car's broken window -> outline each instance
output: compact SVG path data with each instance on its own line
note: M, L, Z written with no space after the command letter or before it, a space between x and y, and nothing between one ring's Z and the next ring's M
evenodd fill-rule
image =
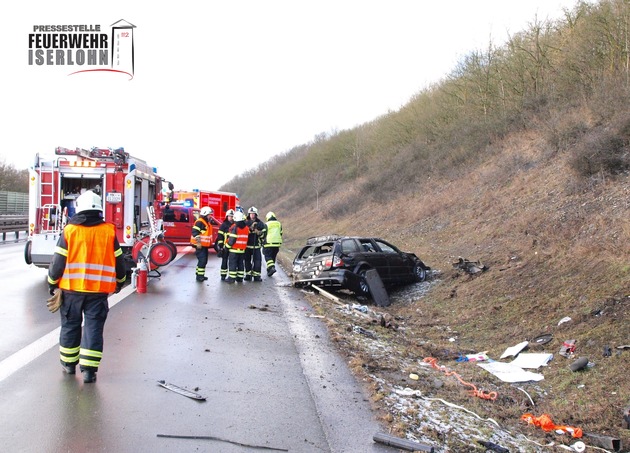
M382 241L377 241L379 240L375 241L383 253L399 253L393 247L386 243Z
M323 254L327 253L331 253L333 250L333 243L327 243L322 245L321 246L319 252L319 253Z
M303 251L300 257L300 258L305 259L313 255L319 254L317 252L317 247L313 246L309 246L311 247L306 247Z
M363 239L365 240L361 240L361 246L363 251L366 252L375 252L377 251L374 246L372 242L368 239Z
M342 253L347 254L351 253L356 252L359 250L356 242L352 239L350 239L342 241L341 246Z

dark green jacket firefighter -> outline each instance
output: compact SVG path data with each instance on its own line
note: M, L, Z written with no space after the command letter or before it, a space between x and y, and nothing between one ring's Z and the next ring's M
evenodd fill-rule
M258 217L258 211L256 207L250 207L248 211L248 217L246 223L249 229L247 247L244 256L245 275L244 279L258 282L262 281L261 275L262 259L261 251L263 240L266 234L266 225Z
M282 244L282 239L283 231L281 223L277 219L275 213L270 211L266 215L266 232L263 244L263 252L266 262L267 275L271 277L276 271L275 263L278 252Z

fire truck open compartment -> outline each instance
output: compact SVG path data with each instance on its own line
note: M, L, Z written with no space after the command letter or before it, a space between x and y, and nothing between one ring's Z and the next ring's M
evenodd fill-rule
M104 183L102 174L81 174L81 175L65 173L61 172L60 185L60 204L62 211L67 208L68 218L75 214L75 200L84 192L91 190L103 198L102 190Z

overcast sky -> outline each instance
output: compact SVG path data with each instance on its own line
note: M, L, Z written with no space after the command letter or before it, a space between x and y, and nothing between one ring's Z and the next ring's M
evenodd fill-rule
M577 0L273 0L148 2L112 1L102 2L33 0L28 2L5 2L2 7L4 20L0 33L2 70L0 116L2 126L0 159L20 169L30 167L36 154L52 156L55 147L120 147L158 168L158 173L181 189L218 189L223 183L275 155L312 140L319 133L352 128L404 105L414 94L448 74L466 53L487 47L490 40L498 45L534 21L561 17L563 8L573 9ZM112 72L71 72L93 68L86 65L29 65L29 36L37 25L100 25L102 33L111 34L111 25L122 19L133 25L134 77Z

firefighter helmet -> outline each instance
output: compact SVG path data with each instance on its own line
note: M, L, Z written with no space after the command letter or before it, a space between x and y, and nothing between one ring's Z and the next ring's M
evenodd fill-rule
M102 204L102 198L92 191L88 190L79 196L76 200L76 213L78 213L90 210L103 211Z
M248 210L248 214L255 213L253 214L258 214L258 209L255 207L250 207Z
M230 209L226 211L226 217L229 216L234 216L234 210L232 209Z
M201 216L205 216L213 214L213 212L212 208L206 206L202 208L201 207L200 214Z
M245 217L243 213L241 212L236 212L234 215L233 219L235 222L244 221L245 219Z
M274 212L270 211L266 214L266 220L268 221L273 217L275 218L276 216Z

